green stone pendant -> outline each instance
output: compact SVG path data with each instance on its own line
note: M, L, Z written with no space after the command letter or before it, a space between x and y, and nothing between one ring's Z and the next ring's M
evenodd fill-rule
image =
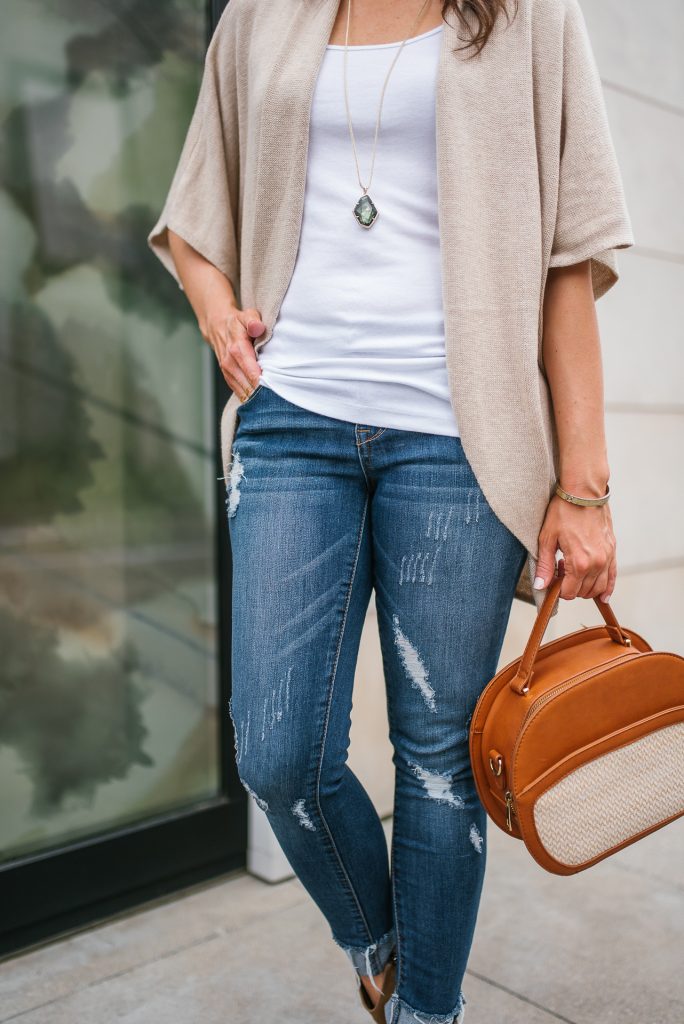
M358 201L353 211L358 223L365 228L370 228L378 216L378 211L375 205L371 199L367 194L363 194Z

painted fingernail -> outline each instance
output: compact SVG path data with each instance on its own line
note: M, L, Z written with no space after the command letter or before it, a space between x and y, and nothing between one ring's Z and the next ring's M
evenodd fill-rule
M544 588L544 578L536 576L534 580L533 587L538 590Z

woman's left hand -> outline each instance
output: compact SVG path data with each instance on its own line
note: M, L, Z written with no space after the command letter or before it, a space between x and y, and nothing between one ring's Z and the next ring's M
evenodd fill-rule
M616 542L608 503L601 506L576 506L557 495L552 495L539 536L539 554L536 570L535 589L546 588L554 577L556 552L559 547L563 555L565 572L559 596L565 599L598 597L608 602L614 589L617 574L616 555Z

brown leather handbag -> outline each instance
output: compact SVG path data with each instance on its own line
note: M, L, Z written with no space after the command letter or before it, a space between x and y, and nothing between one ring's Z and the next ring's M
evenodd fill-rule
M620 625L610 605L594 598L606 625L583 628L540 646L561 586L563 568L550 584L523 655L500 670L484 689L474 710L469 731L470 756L478 794L489 816L503 831L522 840L535 860L549 872L566 876L581 871L684 814L684 658L672 653L655 651L640 635Z

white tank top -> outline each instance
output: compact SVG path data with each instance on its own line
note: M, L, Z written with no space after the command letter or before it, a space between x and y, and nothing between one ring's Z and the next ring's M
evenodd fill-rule
M345 111L342 45L327 45L312 100L305 199L299 246L293 274L268 343L258 352L263 383L287 400L309 410L351 422L458 436L458 428L450 401L445 356L436 172L435 89L442 25L407 41L391 74L385 96L370 194L380 214L368 230L359 225L352 210L361 195ZM377 113L383 81L400 43L350 46L348 56L348 95L362 181L368 181Z

